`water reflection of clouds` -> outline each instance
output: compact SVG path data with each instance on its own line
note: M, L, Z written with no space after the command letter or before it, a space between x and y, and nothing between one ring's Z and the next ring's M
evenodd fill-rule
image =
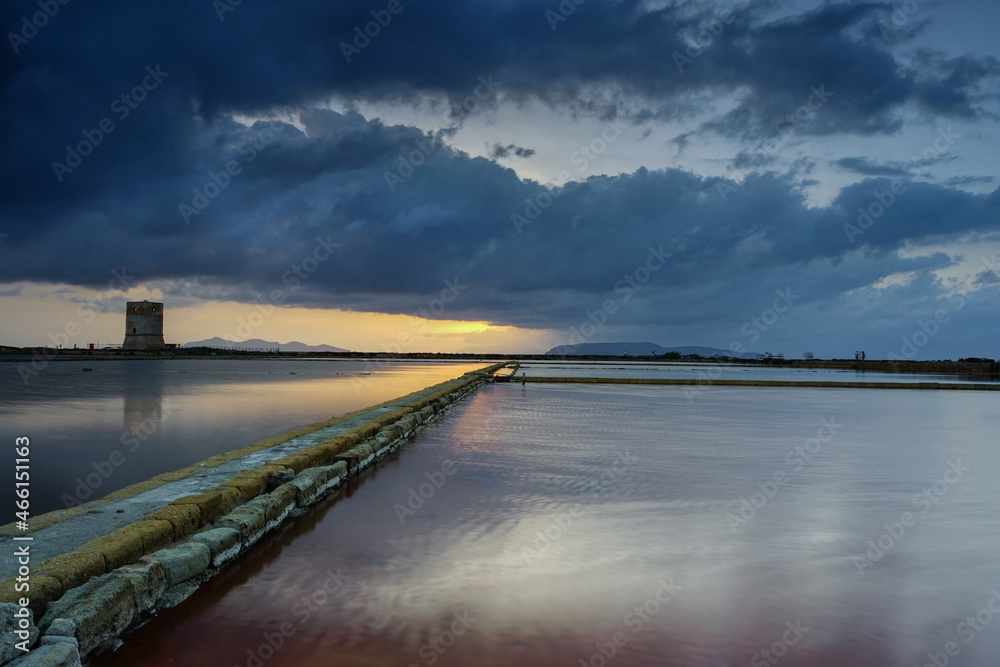
M851 369L764 367L757 365L748 366L710 363L696 364L671 363L649 364L638 362L593 363L568 364L561 363L530 362L521 365L519 372L538 377L660 378L748 380L832 381L853 382L996 382L995 378L987 376L883 373L874 371L856 371ZM716 391L716 387L704 386L700 391Z
M415 650L445 629L456 611L470 608L478 619L473 628L438 664L575 664L623 626L630 640L611 665L717 666L750 664L751 657L781 641L791 622L811 628L780 660L781 667L920 665L927 650L941 650L965 615L978 611L1000 579L994 489L1000 461L989 437L1000 424L993 397L982 394L915 392L742 390L714 393L692 408L678 394L637 387L494 386L487 387L422 433L307 533L274 556L272 575L248 578L269 603L261 610L246 604L243 619L249 625L308 590L308 583L333 561L353 574L342 599L324 609L302 633L295 654L318 658L312 647L322 646L327 661L417 662ZM974 472L867 576L859 578L849 557L924 486L940 476L944 459L956 447L978 464ZM770 479L790 449L815 433L819 416L847 415L845 429L735 536L723 517L762 479ZM575 501L582 482L598 476L625 442L639 461L580 511L541 557L525 563L524 552ZM461 452L473 452L428 504L401 526L390 508L422 474ZM684 589L634 635L623 620L656 591L658 578L670 576ZM1000 632L984 631L961 659L964 667L993 667L1000 652ZM977 418L958 426L946 407L953 400L973 405ZM193 626L206 620L196 615L186 621Z
M295 360L137 359L133 360L73 360L53 362L26 389L17 377L15 364L0 364L0 415L11 432L26 433L43 445L34 456L33 510L40 513L66 507L61 495L71 496L94 470L94 461L101 465L116 449L128 458L87 497L91 500L163 472L179 469L215 454L245 446L263 438L398 397L484 366L476 363L468 364L397 362L376 373L360 391L351 383L353 373L364 372L365 361ZM9 460L0 463L0 472L13 467Z

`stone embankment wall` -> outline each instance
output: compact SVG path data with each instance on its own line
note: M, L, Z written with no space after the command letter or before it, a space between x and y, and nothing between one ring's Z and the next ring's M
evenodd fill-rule
M0 663L14 667L67 667L80 665L80 659L96 649L113 647L119 637L143 623L158 609L176 605L221 567L234 559L290 516L300 513L346 480L403 444L409 436L475 389L504 364L498 364L408 396L413 399L386 413L384 404L366 410L378 416L340 434L238 474L227 481L205 491L173 500L129 525L92 540L77 549L47 559L30 567L30 592L15 591L16 575L0 583ZM181 479L248 452L263 450L359 413L294 431L117 492L97 503L126 502L129 496ZM32 531L51 526L86 511L87 505L32 518ZM27 632L29 654L15 648L17 628ZM10 525L0 528L0 536L24 535ZM27 608L21 606L22 597L28 600Z

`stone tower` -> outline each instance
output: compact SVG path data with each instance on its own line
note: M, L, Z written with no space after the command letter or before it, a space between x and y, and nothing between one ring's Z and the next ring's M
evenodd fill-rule
M126 315L126 329L123 350L141 350L164 349L165 345L163 330L163 303L145 301L139 302L127 302Z

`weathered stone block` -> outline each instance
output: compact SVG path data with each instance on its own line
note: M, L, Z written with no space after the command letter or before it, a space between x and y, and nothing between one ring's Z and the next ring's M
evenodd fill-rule
M241 492L241 504L242 504L266 492L266 475L254 474L251 472L242 473L225 482L225 487L237 489Z
M49 626L46 632L46 636L62 636L75 638L76 634L76 626L70 619L58 618L53 621Z
M174 542L174 530L173 526L170 522L163 520L151 520L135 522L126 528L141 536L144 554L149 554L156 550L167 547Z
M79 643L77 639L71 636L51 635L48 634L40 638L40 645L42 646L65 643L70 645L79 651Z
M268 491L272 491L283 484L290 482L294 477L295 471L289 468L283 468L282 470L271 473L268 478L267 485Z
M173 527L173 541L179 540L195 532L201 524L201 516L199 506L192 504L171 504L157 510L144 517L143 521L157 521L161 520L169 522Z
M85 544L79 551L84 552L101 554L105 562L105 571L109 572L119 567L137 561L144 554L142 537L140 533L131 530L131 526L127 526L108 535L101 536Z
M64 591L77 587L85 583L90 579L105 572L105 559L102 553L92 552L75 551L47 559L33 568L32 577L34 585L34 575L39 575L53 577L59 581Z
M295 507L294 499L289 503L283 503L282 499L270 493L257 497L245 505L247 507L258 508L264 512L265 520L264 532L268 532L281 523L290 513Z
M397 425L403 430L404 434L410 434L420 423L419 417L415 414L409 414L397 422Z
M314 477L303 472L297 475L289 484L296 491L296 505L301 508L309 505L317 498L316 482Z
M327 491L338 485L347 474L348 470L346 463L340 461L330 466L320 466L303 471L289 484L296 489L296 503L298 507L305 507L312 503ZM338 455L338 459L344 455Z
M250 498L244 499L242 490L221 486L199 494L187 496L173 501L170 505L175 506L191 505L199 507L201 524L205 525L216 518L220 517Z
M387 437L392 442L400 439L404 437L406 432L401 426L396 423L384 427L379 433L377 437Z
M241 549L245 549L256 542L264 532L266 523L264 510L258 507L243 505L212 523L217 527L227 527L235 529L240 533Z
M348 472L352 474L365 467L374 459L374 452L370 446L363 443L335 457L337 461L346 464Z
M192 542L199 542L206 545L210 549L211 559L210 563L212 567L219 567L226 562L233 559L240 551L241 536L239 531L234 528L226 527L219 527L193 535L188 539Z
M361 444L363 444L371 448L376 454L380 454L392 444L392 439L382 430L374 437L366 440Z
M277 463L291 469L297 474L311 466L310 458L299 452L297 452L276 460L274 463Z
M80 655L76 647L69 643L62 642L39 647L27 654L9 663L8 667L81 667Z
M268 496L272 498L281 509L281 513L287 516L287 513L294 509L296 504L297 490L290 482L281 485L273 490Z
M79 643L80 653L86 655L105 640L120 635L131 623L136 610L132 587L126 579L110 574L94 578L83 585L70 591L58 600L50 604L39 626L44 633L56 619L67 619L75 625L75 637Z
M154 552L153 557L161 563L165 571L167 589L201 574L208 568L211 561L211 552L208 546L199 542L188 542L170 548Z
M328 490L337 486L345 479L348 473L347 465L342 462L338 462L322 468L326 473L326 479L321 483L318 482L318 490L321 495Z
M132 588L134 600L138 613L152 609L166 590L166 572L161 562L149 556L144 556L140 562L116 569L112 574L126 580Z

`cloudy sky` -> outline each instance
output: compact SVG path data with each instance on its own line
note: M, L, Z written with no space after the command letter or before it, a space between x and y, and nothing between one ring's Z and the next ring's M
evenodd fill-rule
M164 300L168 343L219 336L326 343L357 350L539 352L559 344L627 340L839 357L864 349L870 358L1000 357L1000 126L1000 6L991 0L881 2L626 0L343 1L179 0L137 3L13 0L2 5L0 232L0 345L121 341L125 300Z

